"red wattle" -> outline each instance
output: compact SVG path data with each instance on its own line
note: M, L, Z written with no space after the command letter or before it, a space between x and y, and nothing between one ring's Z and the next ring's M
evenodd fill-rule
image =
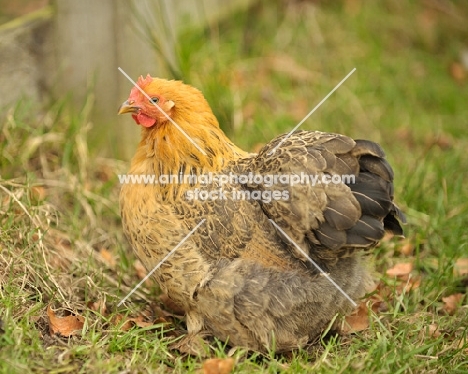
M132 117L135 121L138 124L148 128L153 126L156 122L156 120L142 113L138 113L140 114L132 114Z

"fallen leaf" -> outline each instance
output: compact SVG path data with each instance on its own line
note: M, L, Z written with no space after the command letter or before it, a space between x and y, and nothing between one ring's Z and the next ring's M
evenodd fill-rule
M147 274L147 271L143 264L138 260L136 260L133 264L133 266L139 279L141 280L145 278Z
M414 277L410 277L408 281L407 289L410 290L416 289L420 287L421 283L421 278L420 276L416 276Z
M292 116L292 118L296 121L301 121L304 117L305 114L310 110L309 105L310 107L310 103L305 99L302 99L296 98L290 102L288 106L288 114Z
M437 36L437 29L438 17L436 12L432 9L427 8L420 12L415 19L415 24L418 28L419 34L425 44L431 48L435 47Z
M155 319L157 319L161 317L165 319L169 320L173 318L179 318L183 317L184 313L180 315L176 315L175 313L162 309L160 306L156 305L152 305L151 309L152 311L152 315L153 315Z
M441 133L436 133L438 134L430 134L425 138L425 142L429 148L430 147L436 146L443 150L447 150L453 148L454 141L452 137L449 135Z
M450 67L450 73L452 77L457 83L461 83L462 82L466 79L467 73L464 67L461 63L457 62L453 62Z
M375 300L373 296L371 299L370 306L371 309L375 314L388 311L388 306L385 301L381 300Z
M227 374L231 372L234 366L235 360L232 358L225 358L223 359L219 358L210 359L206 360L203 364L203 369L202 374Z
M30 196L32 200L36 203L42 202L47 197L47 193L46 189L42 186L34 186L30 188Z
M458 258L460 259L456 260L453 271L455 276L461 276L468 275L468 258Z
M419 276L412 276L412 274L410 274L405 276L397 278L398 282L395 284L395 288L398 293L403 293L419 288L421 284L421 277Z
M400 264L396 264L393 268L387 270L386 273L388 276L401 277L405 277L409 275L413 269L413 264L411 263L398 263Z
M177 315L184 315L185 313L184 309L170 298L167 294L161 294L160 296L160 300L163 304L166 309L168 309Z
M133 264L133 266L139 279L141 280L145 278L147 275L148 274L147 270L142 263L138 260L136 260ZM149 277L145 280L144 284L149 287L150 286L154 285L154 282L151 277Z
M52 243L54 251L50 252L49 260L50 264L53 268L59 269L63 272L69 271L71 264L77 260L77 253L73 249L70 241L66 234L60 232L52 229L48 231L48 237L52 239Z
M106 263L111 267L115 267L116 263L116 261L114 255L108 250L104 248L103 247L100 251L100 254L105 263Z
M464 295L460 293L459 293L444 297L443 296L442 300L444 304L443 308L449 315L453 315L457 309L459 305L460 305Z
M87 307L91 310L98 312L102 315L106 315L107 309L104 301L103 300L99 300L94 302L91 301L87 303Z
M415 135L412 130L406 127L400 127L402 128L398 128L395 132L395 136L401 143L405 144L409 147L413 147L416 143L416 139Z
M31 237L31 238L34 242L38 242L42 239L42 235L40 235L37 233L33 233Z
M346 316L345 321L342 326L342 332L347 333L352 333L364 330L368 328L369 324L368 307L366 302L361 302L357 309L350 315Z
M84 325L85 318L81 316L77 315L72 315L61 317L56 316L55 312L54 312L49 305L47 309L47 314L49 322L49 331L51 335L60 334L61 336L68 337L76 334L81 331Z
M428 327L428 332L429 336L436 338L440 336L441 336L441 331L440 333L439 326L436 324L430 324Z
M132 327L136 326L141 328L148 327L154 325L154 323L146 321L145 322L145 317L140 315L140 316L132 318L132 317L128 318L127 317L121 326L120 325L120 330L125 331L129 331ZM113 323L114 325L118 325L124 320L124 316L119 314L113 319Z
M173 323L164 317L159 317L157 318L153 321L153 323L154 325L159 324L169 324Z
M9 207L11 204L11 200L12 200L10 196L8 195L6 195L1 201L0 207L4 208L5 207Z
M392 238L394 238L395 235L392 233L386 231L383 236L379 243L388 242L390 242Z
M130 318L129 321L134 323L137 327L143 328L155 325L155 323L151 322L145 321L139 318L135 318L135 319Z
M405 242L400 248L399 246L399 252L406 256L410 256L413 254L414 248L415 248L413 244L409 242Z
M467 346L467 341L466 337L461 337L463 338L458 339L458 343L456 338L453 345L454 346L461 350Z
M96 178L103 182L107 182L112 179L115 175L115 170L109 165L105 164L101 164L95 173Z

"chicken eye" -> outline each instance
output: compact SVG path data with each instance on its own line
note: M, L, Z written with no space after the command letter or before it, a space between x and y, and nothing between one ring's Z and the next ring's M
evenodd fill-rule
M150 102L157 104L159 102L159 98L157 97L152 97L150 100Z

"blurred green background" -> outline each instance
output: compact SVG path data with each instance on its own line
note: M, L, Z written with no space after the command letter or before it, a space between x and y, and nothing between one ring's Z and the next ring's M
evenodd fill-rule
M238 145L253 152L274 137L293 128L353 68L358 69L300 128L336 132L381 143L395 171L395 199L408 216L405 241L388 241L374 251L380 275L396 262L411 261L421 281L420 287L389 302L389 310L376 318L368 331L340 341L325 342L311 354L260 362L246 358L237 370L308 372L312 367L319 372L465 372L468 363L466 290L468 281L453 271L457 259L468 257L468 10L468 1L430 0L334 0L257 0L210 17L210 5L205 1L190 2L201 22L186 27L184 15L176 28L170 14L174 7L182 10L189 2L148 1L152 8L118 4L134 33L127 37L121 57L108 66L113 75L102 81L105 70L90 73L92 66L115 47L83 44L91 50L102 48L102 55L93 52L67 63L67 69L57 68L62 78L39 83L29 78L35 95L28 95L27 83L17 93L11 77L4 98L18 97L2 109L0 124L0 186L11 192L46 228L45 247L37 251L36 229L3 189L0 221L3 277L7 290L0 299L0 318L7 322L7 333L0 336L3 357L20 370L29 357L39 357L35 368L64 367L56 359L59 349L45 341L38 331L48 335L42 318L44 305L56 301L84 314L87 299L119 300L119 287L134 285L137 274L135 260L121 232L118 205L119 184L116 175L125 172L137 144L139 129L129 117L117 118L117 106L126 99L132 86L116 69L125 59L124 69L134 78L149 73L154 76L181 79L203 91L225 132ZM163 364L183 372L197 369L198 361L170 359L154 346L160 335L135 331L127 335L102 333L103 320L93 314L89 319L95 323L86 336L70 343L66 364L70 373L81 365L92 371L116 372L126 366L144 372ZM61 9L60 0L51 4L44 1L15 2L0 0L0 22L48 5L52 16ZM442 298L455 292L465 295L462 309L452 317L441 312ZM86 65L85 80L68 85L65 81ZM422 334L430 323L437 324L444 333L437 337ZM101 259L102 249L110 251L116 259L113 266ZM101 35L119 35L120 23L115 24ZM68 17L92 17L93 7ZM128 43L137 39L143 51L137 54ZM32 292L19 275L29 274L25 279L40 290ZM99 346L90 336L92 332L105 336ZM45 356L36 346L52 347ZM40 59L31 60L36 70L40 70ZM57 264L55 258L74 259ZM55 287L65 296L61 300ZM30 322L33 315L40 322ZM115 4L103 1L100 6Z

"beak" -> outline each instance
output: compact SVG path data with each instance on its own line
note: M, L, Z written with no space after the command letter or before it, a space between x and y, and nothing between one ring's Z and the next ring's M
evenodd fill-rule
M118 114L133 113L135 113L139 111L140 109L141 108L137 106L133 106L134 102L135 101L131 101L127 100L128 101L123 102L121 106L119 107Z

